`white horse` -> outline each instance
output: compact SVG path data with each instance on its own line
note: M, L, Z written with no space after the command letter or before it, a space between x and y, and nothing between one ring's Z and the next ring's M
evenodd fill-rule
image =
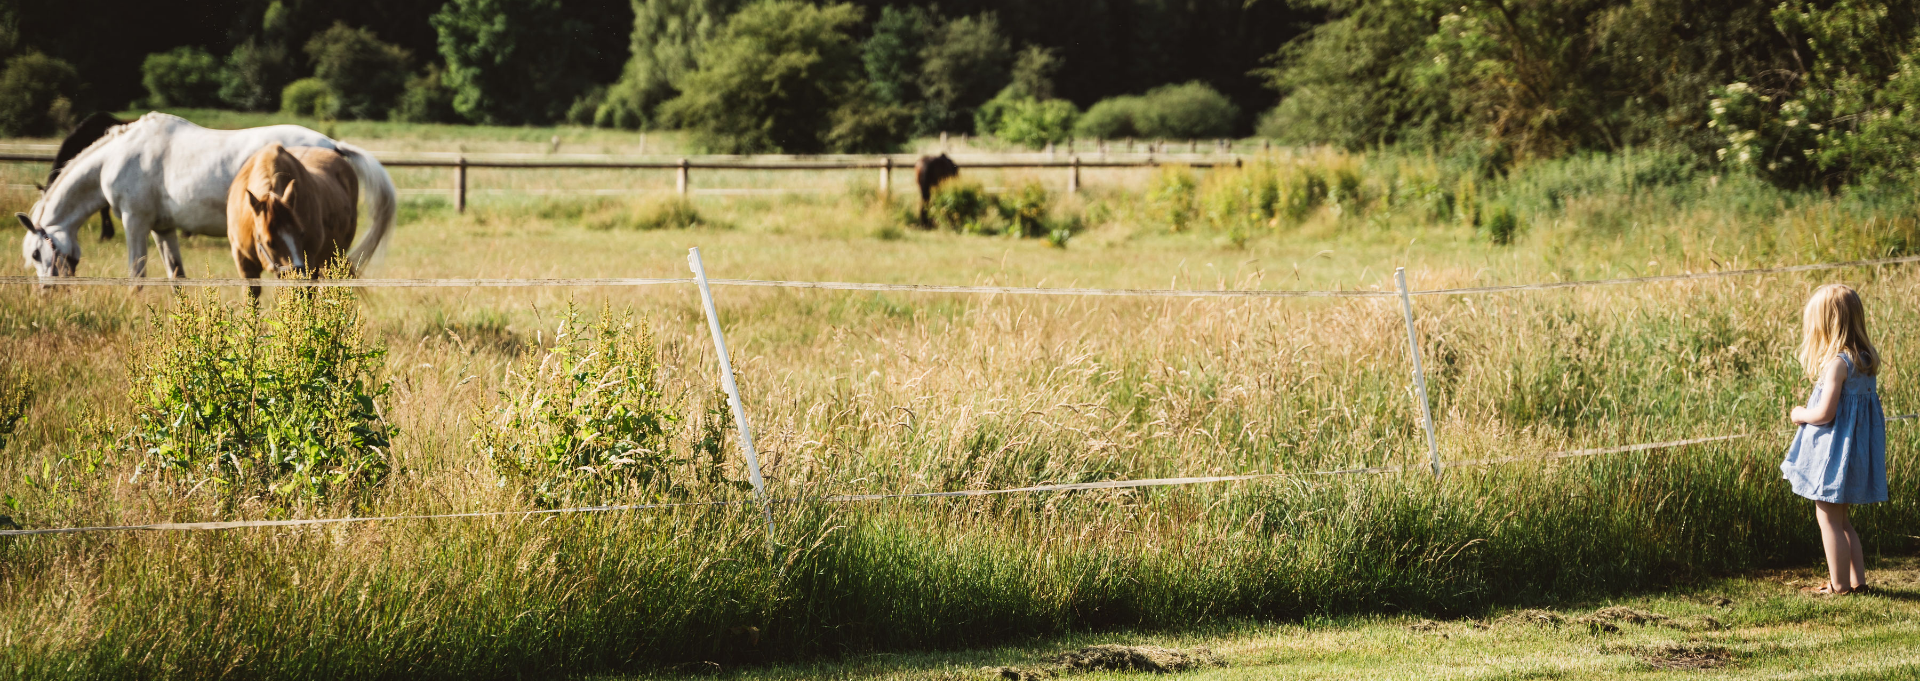
M231 131L206 129L176 116L155 112L113 129L69 161L29 214L15 214L28 231L23 241L23 256L40 277L75 276L81 254L77 232L89 216L105 207L119 214L127 238L129 275L144 277L149 233L154 236L171 278L185 277L177 233L226 236L228 192L238 171L250 156L270 143L331 149L344 156L357 173L370 219L365 237L346 256L356 272L362 271L388 238L395 216L397 193L387 170L368 152L301 126L281 125Z

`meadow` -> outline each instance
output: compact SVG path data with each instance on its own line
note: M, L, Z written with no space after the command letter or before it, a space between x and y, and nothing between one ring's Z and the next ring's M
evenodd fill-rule
M1920 341L1920 277L1907 265L1555 291L1415 298L1443 459L1525 459L1427 474L1318 476L1317 471L1425 463L1397 299L1177 299L974 296L717 287L715 294L775 505L773 542L750 503L604 513L400 521L309 527L0 538L0 663L12 677L471 678L622 673L675 674L1090 635L1406 617L1466 618L1660 592L1742 571L1818 561L1811 511L1777 479L1788 408L1807 392L1793 359L1799 304L1816 284L1843 280L1861 289L1888 365L1879 386L1890 414L1917 410L1905 362ZM1411 152L1280 151L1234 170L1119 172L1074 197L1048 191L1044 219L1071 234L1057 241L1001 236L991 213L970 234L906 225L907 191L878 197L869 174L811 177L815 191L739 196L480 194L464 215L423 189L439 178L395 173L407 201L378 277L682 277L693 245L713 277L1028 286L1389 290L1397 266L1417 289L1679 273L1908 255L1920 231L1910 199L1784 192L1654 152L1580 156L1489 173L1472 161ZM177 521L535 510L573 503L745 502L744 473L716 398L716 363L693 288L371 289L317 303L270 292L258 316L348 326L379 353L368 380L391 389L370 402L391 431L371 482L307 496L216 482L158 464L152 365L193 359L152 345L221 348L187 322L255 318L238 291L182 294L160 286L32 291L17 285L0 298L0 341L15 424L0 454L0 498L12 523L31 528ZM527 396L564 394L582 348L600 338L635 392L614 407L649 416L645 463L621 463L619 484L574 485L579 475L492 455L578 416ZM1915 426L1889 428L1893 500L1855 515L1874 561L1912 553ZM1295 473L1262 481L1157 489L828 504L820 497L1243 473ZM1565 460L1542 458L1552 451L1730 434L1752 436L1700 446ZM445 144L442 129L339 126L338 135L366 146ZM224 240L187 239L188 276L232 276ZM573 171L539 171L515 178L517 189L566 189L622 179ZM82 274L123 275L124 245L87 239ZM962 172L999 197L1058 177ZM547 131L479 131L472 143L541 145ZM33 167L9 166L6 205L25 209ZM595 409L605 381L568 398ZM582 130L612 149L638 140Z

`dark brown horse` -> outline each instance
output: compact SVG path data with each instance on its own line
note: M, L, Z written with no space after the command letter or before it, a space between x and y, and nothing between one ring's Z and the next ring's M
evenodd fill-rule
M960 167L944 153L937 156L921 156L915 164L915 178L919 188L921 203L920 201L919 222L924 227L928 226L928 205L932 190L944 181L958 176Z
M127 123L105 113L94 113L80 122L63 141L58 149L46 182L41 187L42 191L51 186L64 168L66 164L86 148L106 134L109 129ZM101 241L113 238L115 233L110 208L103 207L99 213L101 220Z

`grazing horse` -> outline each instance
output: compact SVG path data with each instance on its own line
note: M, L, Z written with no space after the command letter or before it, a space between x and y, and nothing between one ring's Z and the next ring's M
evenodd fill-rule
M48 177L45 184L38 186L43 193L58 177L65 165L81 151L106 134L109 129L127 123L105 113L93 113L76 126L62 142L57 151ZM104 207L98 212L101 219L101 232L100 239L104 241L114 237L114 228L110 210Z
M367 233L347 256L356 273L365 271L392 231L398 195L386 170L370 153L300 126L284 125L238 130L209 130L172 115L154 112L127 124L112 128L68 162L29 214L16 214L28 230L22 245L23 256L40 277L73 276L81 254L75 233L88 216L106 206L118 213L127 238L129 275L144 277L149 234L157 243L170 278L184 277L177 232L212 236L227 234L227 194L242 164L268 143L333 149L354 168L369 217Z
M921 199L919 215L920 225L928 226L928 206L932 190L945 180L959 176L959 167L943 152L938 156L921 156L915 164L915 178L918 185Z
M244 163L230 187L227 206L227 233L234 261L243 279L258 279L267 268L282 276L291 273L314 278L350 245L357 227L358 182L353 166L336 150L314 147L287 148L276 142L257 152ZM260 287L254 285L249 292L255 298L259 297Z

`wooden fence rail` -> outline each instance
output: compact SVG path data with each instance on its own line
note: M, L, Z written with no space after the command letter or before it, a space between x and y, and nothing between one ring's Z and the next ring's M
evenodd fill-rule
M464 213L467 203L469 169L675 170L676 192L684 196L692 190L691 174L693 170L784 171L880 170L879 186L882 193L890 193L892 171L912 168L897 163L891 155L874 159L806 161L742 161L683 158L673 161L548 161L442 159L381 159L383 166L400 168L450 168L454 170L453 194L456 210ZM1238 157L1210 160L1156 159L1150 153L1147 158L1138 160L1084 160L1078 156L1057 160L999 160L988 158L973 162L957 156L954 160L962 169L1058 169L1067 171L1067 191L1076 194L1081 187L1081 169L1108 169L1153 168L1165 165L1178 165L1196 168L1241 167L1243 160ZM55 158L51 154L0 153L0 162L51 163Z

